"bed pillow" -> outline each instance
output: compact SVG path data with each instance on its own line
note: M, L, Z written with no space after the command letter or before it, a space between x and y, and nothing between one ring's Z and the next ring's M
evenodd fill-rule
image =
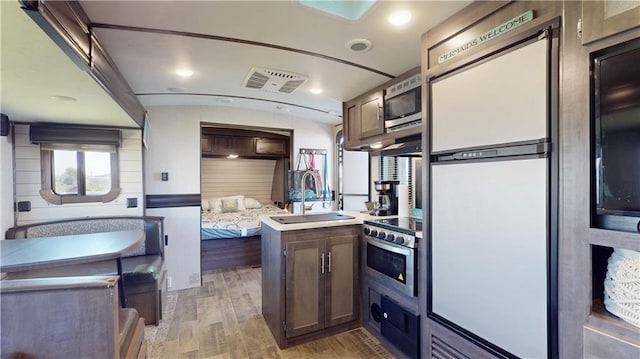
M246 210L246 208L244 202L244 196L242 195L235 195L237 196L220 197L209 199L209 203L211 211L215 213L222 213L222 207L221 209L223 199L237 199L238 205L238 211L242 211Z
M226 199L221 199L221 213L239 212L238 211L238 199L236 198L230 199L232 198L224 198Z
M204 210L209 210L211 209L209 200L207 199L202 199L201 202L201 209Z
M258 209L262 207L262 204L257 200L253 198L245 198L244 202L247 209Z

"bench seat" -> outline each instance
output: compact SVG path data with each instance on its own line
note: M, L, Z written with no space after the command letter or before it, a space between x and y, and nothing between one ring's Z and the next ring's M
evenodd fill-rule
M164 246L163 217L143 216L139 217L113 217L83 218L52 222L30 224L9 229L6 234L6 239L15 239L80 234L135 229L145 229L145 239L139 248L133 250L121 259L126 306L137 310L146 325L157 325L162 317L163 298L166 294L166 270L164 266ZM114 260L103 261L25 271L8 273L4 279L18 279L108 275L117 275L117 266Z

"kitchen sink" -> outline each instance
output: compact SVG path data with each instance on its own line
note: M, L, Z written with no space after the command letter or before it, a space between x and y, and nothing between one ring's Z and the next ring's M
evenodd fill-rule
M329 212L331 213L327 213L308 215L280 216L275 216L269 217L273 220L281 224L294 224L325 221L345 220L354 219L355 217L342 214L334 212Z

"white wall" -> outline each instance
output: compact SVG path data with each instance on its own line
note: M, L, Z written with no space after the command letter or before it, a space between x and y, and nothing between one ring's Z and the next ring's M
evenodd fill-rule
M121 194L114 201L106 203L99 202L57 205L46 202L39 194L41 187L41 173L40 150L39 145L32 145L29 140L29 125L14 125L15 134L16 201L31 201L31 211L18 213L17 225L71 218L122 215L138 216L143 214L143 187L141 130L122 129L122 146L118 149L119 157ZM126 199L135 197L138 201L138 208L126 208Z
M7 229L13 226L14 222L13 203L13 151L12 147L11 134L8 135L10 136L0 137L0 232L0 239L4 239L4 234Z
M150 126L149 137L149 149L145 151L145 188L147 194L189 194L200 193L200 122L264 127L293 130L294 166L299 148L323 148L328 150L329 177L333 179L334 160L333 125L318 123L290 116L251 110L219 107L193 106L148 106ZM182 212L171 209L153 209L146 212L165 216L165 230L173 234L166 249L167 253L166 263L169 274L172 278L172 290L200 286L193 279L195 274L200 275L200 242L199 229L186 228L182 231L171 227L200 222L199 211L189 210ZM170 181L161 181L161 172L168 172Z

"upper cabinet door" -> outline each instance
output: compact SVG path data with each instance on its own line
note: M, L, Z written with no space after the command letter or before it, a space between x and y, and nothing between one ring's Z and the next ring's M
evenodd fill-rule
M476 65L468 65L460 70L436 78L430 81L431 91L431 108L432 152L440 152L462 149L477 148L548 138L548 110L549 79L548 70L549 66L548 39L535 41L517 48L511 48Z
M586 44L640 26L640 1L583 1L582 36L582 44Z
M364 138L376 135L382 134L384 131L383 104L383 94L381 90L368 98L363 100L360 106L360 113L361 119L360 124L361 138Z

